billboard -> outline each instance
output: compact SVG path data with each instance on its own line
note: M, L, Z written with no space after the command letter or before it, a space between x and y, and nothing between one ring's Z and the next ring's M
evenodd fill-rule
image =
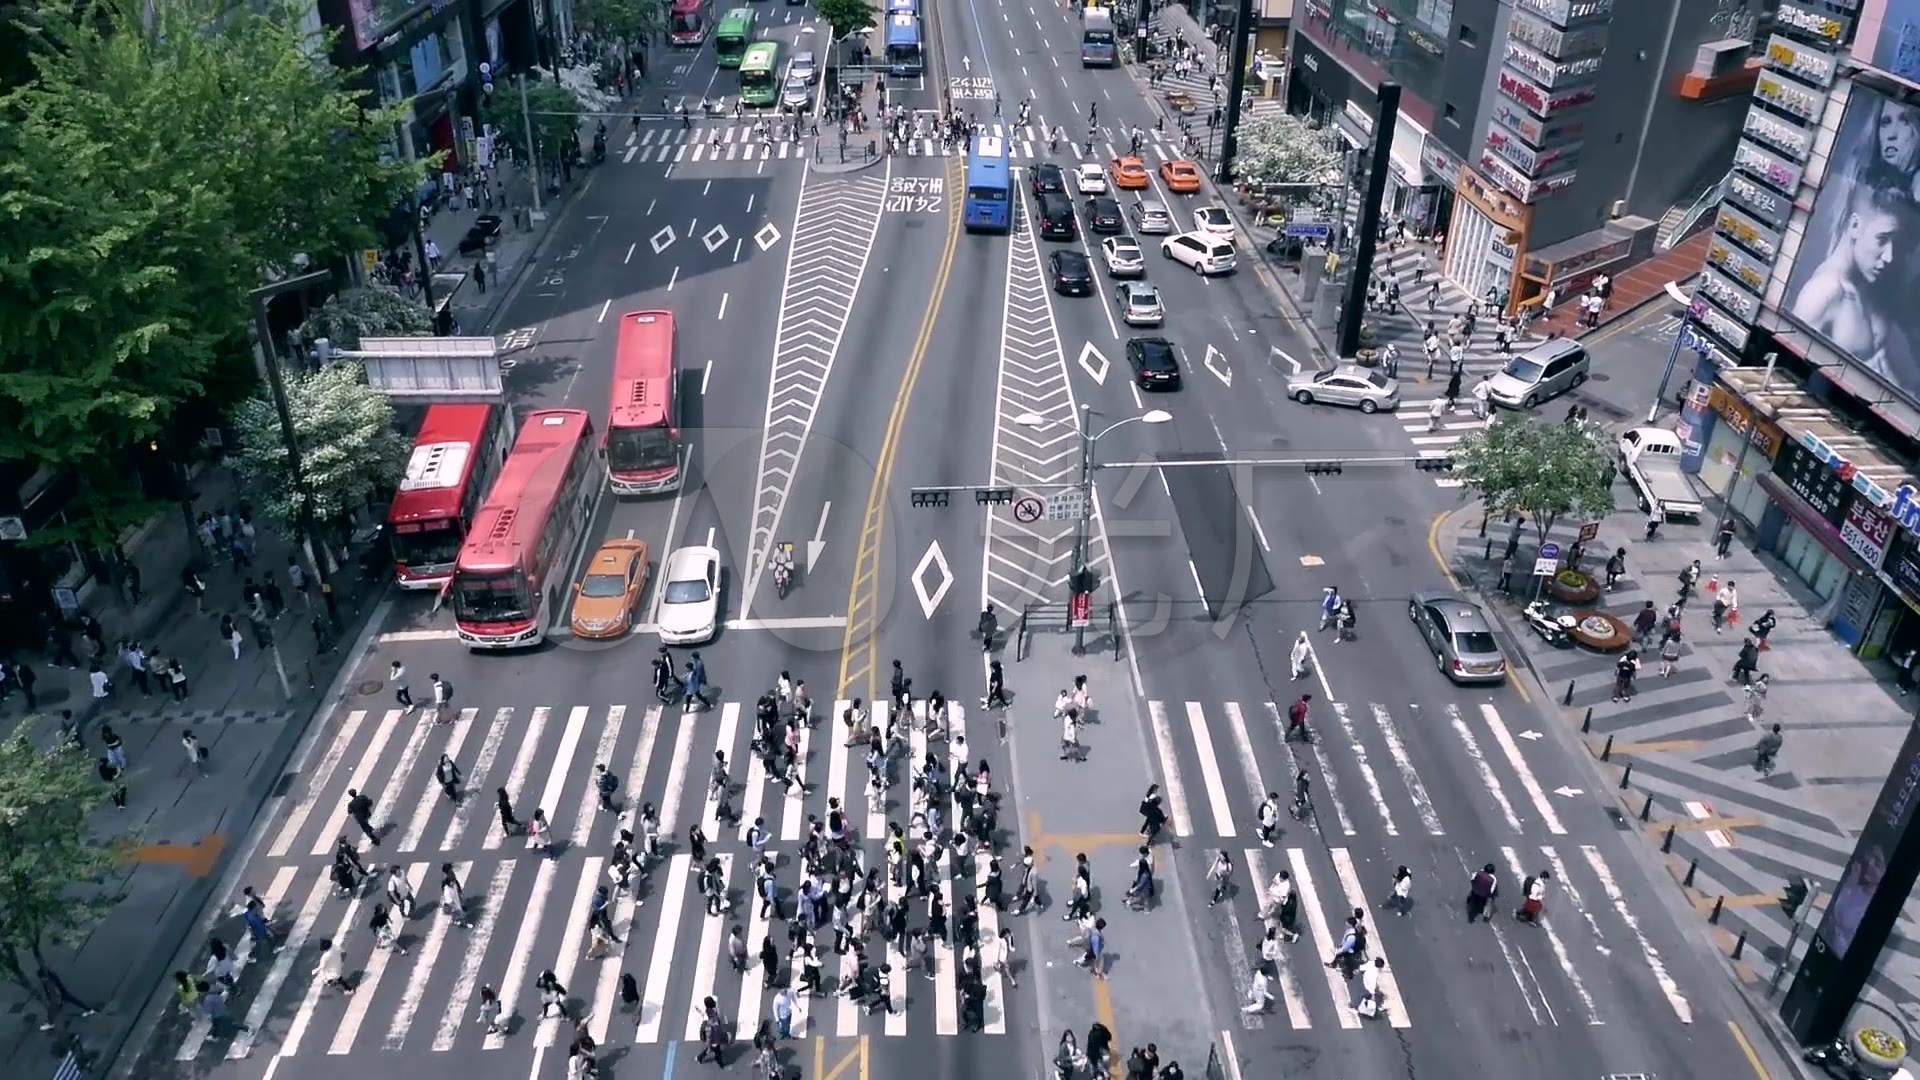
M1861 8L1852 53L1862 63L1891 73L1910 82L1920 83L1920 0L1867 0Z
M1855 82L1806 230L1802 247L1788 278L1783 309L1789 317L1908 399L1920 404L1920 306L1910 302L1920 278L1920 107L1900 102Z

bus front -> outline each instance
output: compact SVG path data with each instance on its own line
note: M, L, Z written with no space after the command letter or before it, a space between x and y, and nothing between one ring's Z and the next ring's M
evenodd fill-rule
M711 0L672 0L669 18L669 40L674 47L696 47L704 40L709 28L708 22Z
M1117 47L1114 26L1110 15L1106 8L1091 8L1086 10L1082 29L1080 55L1084 67L1099 66L1115 66L1117 62Z
M438 589L444 586L453 574L465 532L456 506L431 506L416 510L404 492L396 496L389 512L387 534L394 561L397 582L401 588L412 590Z
M896 13L888 19L885 42L885 56L890 74L903 77L921 75L924 63L921 40L921 24L917 16Z
M739 67L740 100L745 105L752 107L769 107L774 105L778 96L777 73L777 45L761 41L749 48Z
M751 44L754 16L751 8L737 8L728 12L722 19L714 35L717 66L724 68L739 68Z
M448 587L458 639L470 648L499 650L529 647L539 644L543 638L528 569L522 564L513 545L483 542L469 544L463 551ZM485 536L478 527L475 534Z
M1009 158L1010 148L1004 139L997 136L982 135L976 137L968 158L964 207L964 225L970 231L1009 232L1011 218L1011 174Z
M678 427L677 391L678 367L676 323L670 310L629 312L621 317L617 336L606 440L609 485L616 495L644 495L675 491L681 484L681 433Z

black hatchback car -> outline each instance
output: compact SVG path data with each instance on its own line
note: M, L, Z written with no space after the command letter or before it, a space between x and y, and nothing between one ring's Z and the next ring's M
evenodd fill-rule
M1130 338L1125 345L1125 354L1136 384L1143 390L1178 390L1182 384L1181 370L1175 348L1167 339L1159 337Z
M1082 252L1062 248L1051 253L1049 257L1050 277L1054 291L1062 295L1085 296L1091 295L1094 283L1094 275L1091 263Z
M1089 229L1096 234L1110 235L1121 233L1125 228L1123 212L1118 201L1112 197L1097 196L1087 200L1085 207L1086 218Z
M1052 193L1064 194L1067 190L1065 177L1063 172L1057 164L1043 163L1033 167L1031 174L1031 190L1035 196Z

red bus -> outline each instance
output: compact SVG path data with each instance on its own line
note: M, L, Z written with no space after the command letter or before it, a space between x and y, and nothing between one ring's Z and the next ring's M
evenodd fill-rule
M681 441L677 387L679 368L674 315L667 311L638 311L622 315L618 331L607 434L608 466L612 490L619 495L652 494L676 490L681 482Z
M711 30L712 25L711 12L712 0L672 0L670 11L669 38L671 44L676 47L697 47L704 42Z
M472 648L504 649L532 646L543 640L548 616L565 610L572 559L589 527L607 480L588 413L578 410L540 410L528 414L496 481L474 517L468 537L460 550L450 589L458 638Z
M410 589L442 588L450 578L469 524L495 477L506 447L507 409L483 404L435 404L426 411L404 473L387 515L387 531L400 587Z

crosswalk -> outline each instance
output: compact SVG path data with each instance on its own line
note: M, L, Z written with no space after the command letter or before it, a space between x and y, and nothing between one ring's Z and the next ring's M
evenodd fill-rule
M333 1056L478 1046L490 1051L529 1041L542 1048L570 1036L571 1026L542 1016L533 982L551 970L602 1045L659 1043L699 1037L698 1003L714 995L743 1039L771 1012L772 986L757 963L738 973L724 955L727 928L742 926L755 956L764 937L787 957L802 870L796 849L833 798L846 807L871 866L889 826L927 808L908 794L903 761L889 795L873 799L861 748L848 748L835 720L851 702L820 703L798 751L804 787L788 791L751 750L752 703L725 702L698 713L654 705L467 708L445 725L400 709L351 711L312 769L305 788L271 825L249 874L277 932L274 947L256 946L230 912L219 912L213 934L232 945L238 970L229 1013L245 1027L216 1033L206 1020L175 1016L180 1062L317 1054ZM870 1015L851 998L801 996L795 1011L795 1035L959 1035L962 1014L955 956L945 947L936 951L936 980L895 978L893 1013ZM618 830L633 830L644 803L657 806L664 856L610 910L619 942L603 960L586 955L594 890L612 880L608 855ZM368 926L374 904L385 902L385 867L397 867L419 899L392 952L378 947ZM686 836L694 824L709 838L731 898L723 917L708 917ZM746 831L758 820L768 830L782 909L769 913L759 900ZM495 789L507 791L521 821L542 808L557 844L549 853L498 826ZM333 850L350 835L371 872L356 895L342 895L329 875ZM986 863L962 867L944 850L934 877L950 906L960 891L984 887ZM930 747L949 769L983 753L965 742L967 709L949 705L947 738ZM353 992L345 996L316 977L322 939L340 949ZM984 1034L1005 1035L1008 1025L1000 974L987 972ZM495 987L509 1017L506 1036L488 1034L477 1013L481 986ZM378 847L365 843L346 809L349 788L373 799ZM440 878L448 866L462 883L469 926L439 909ZM725 754L736 821L725 821L707 782L718 754ZM593 779L599 763L618 775L620 807L603 811ZM463 799L448 799L434 775L442 754L462 771ZM827 984L840 974L830 932L817 934ZM929 734L917 723L908 748L913 763L927 759ZM1000 915L981 904L980 939L998 934ZM622 1002L622 974L633 976L640 1000Z
M1269 973L1274 1009L1240 1014L1248 1029L1280 1021L1297 1030L1327 1024L1354 1029L1366 1022L1409 1027L1412 1011L1393 978L1392 948L1412 944L1405 928L1457 917L1454 906L1473 870L1491 860L1502 880L1502 917L1490 933L1536 1022L1603 1024L1608 1019L1592 988L1619 979L1645 980L1648 992L1661 994L1680 1023L1691 1023L1692 1007L1633 913L1604 855L1596 846L1573 843L1553 799L1529 766L1519 744L1535 733L1514 731L1493 705L1447 706L1430 715L1380 704L1314 706L1311 747L1285 741L1285 707L1273 702L1155 701L1147 707L1174 833L1226 852L1234 863L1233 889L1217 908L1226 968L1243 1003L1252 986L1274 873L1287 871L1300 898L1300 944L1285 951ZM1477 830L1511 834L1495 851L1466 853L1451 845L1443 813L1421 772L1423 764L1457 774L1454 764L1416 756L1402 725L1424 724L1457 750L1479 789L1467 791ZM1359 910L1373 929L1371 956L1389 959L1380 987L1387 1002L1378 1021L1365 1021L1358 1010L1361 984L1326 968L1348 916ZM1304 822L1282 816L1281 842L1314 837L1310 846L1269 846L1261 838L1256 808L1268 791L1289 802L1296 769L1309 775L1314 811ZM1516 926L1508 916L1523 877L1550 872L1549 917L1537 926ZM1419 885L1420 904L1407 924L1380 908L1397 865L1409 865ZM1358 846L1363 836L1385 835L1386 853L1370 862Z
M798 141L781 137L775 129L759 129L752 122L696 123L687 128L675 121L664 124L650 124L631 134L624 148L614 154L623 163L679 164L708 162L801 161L811 156L816 142L834 145L834 133L808 134ZM1011 157L1018 161L1077 156L1085 148L1084 129L1068 129L1068 137L1051 146L1044 122L1021 125L983 122L982 131L1007 140ZM965 145L950 145L928 133L932 128L922 125L921 133L903 143L902 152L909 157L964 157L968 151ZM1128 152L1128 132L1104 127L1095 141L1096 160L1105 162ZM1163 133L1147 132L1141 157L1151 165L1183 157L1176 143L1163 141ZM868 139L881 139L878 130L852 137L862 145Z

